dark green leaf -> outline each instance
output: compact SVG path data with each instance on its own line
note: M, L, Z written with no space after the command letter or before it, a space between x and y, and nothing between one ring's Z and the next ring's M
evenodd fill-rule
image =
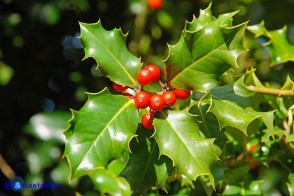
M111 161L122 156L124 152L128 150L129 141L135 136L135 132L139 121L138 112L132 100L120 95L111 95L108 90L105 89L97 94L88 94L88 99L84 106L78 111L73 111L73 115L68 129L65 133L66 137L65 155L67 158L71 167L72 178L75 178L94 170L99 167L107 167Z
M187 23L186 28L177 44L169 46L169 54L165 62L167 65L167 73L168 79L173 87L177 87L177 88L203 91L207 91L218 84L219 77L232 67L237 67L236 59L243 50L242 41L246 23L232 27L232 17L237 13L235 12L221 15L215 20L209 11L210 7L202 12L198 21L195 17L192 22Z
M213 145L214 139L206 139L202 137L200 133L199 126L195 118L188 114L184 109L183 111L170 111L169 110L167 114L163 114L164 118L160 119L154 119L155 132L153 137L154 137L159 147L160 155L165 155L172 159L178 173L184 174L186 176L191 180L195 180L198 176L203 175L208 176L211 185L214 186L214 180L210 170L210 166L216 161L218 160Z
M108 77L113 81L122 85L138 88L138 83L136 79L136 76L141 67L140 59L136 57L128 51L125 41L126 37L127 36L122 34L121 30L116 29L109 31L105 30L102 26L101 22L99 20L97 23L89 24L84 23L80 23L81 33L80 39L83 45L85 53L85 58L92 57L95 59L98 64L98 67L103 74Z
M137 193L142 193L144 192L153 186L159 185L163 189L165 189L165 183L167 179L171 174L173 169L172 162L168 157L164 156L159 157L159 152L158 147L154 139L155 138L150 138L152 132L145 130L139 130L138 135L138 142L135 138L131 141L130 146L132 153L129 161L126 166L121 175L127 179L131 186L133 191Z

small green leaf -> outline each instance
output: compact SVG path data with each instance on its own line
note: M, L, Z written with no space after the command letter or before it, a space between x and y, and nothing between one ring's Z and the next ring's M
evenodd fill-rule
M272 58L271 66L278 64L284 63L290 61L294 61L294 45L290 43L287 39L287 28L286 26L279 30L267 31L265 27L264 26L264 22L262 21L261 23L256 25L250 26L247 27L248 30L252 32L255 36L256 37L264 36L270 40L268 42L264 43L264 46L270 51Z
M96 189L98 189L102 195L116 195L127 196L131 195L131 191L129 183L123 178L122 177L118 177L112 173L113 172L107 170L104 168L98 168L93 172L89 175Z
M211 185L214 186L214 180L210 170L211 165L218 160L213 146L214 138L206 139L202 137L200 133L199 126L195 118L188 114L186 110L181 111L170 111L166 114L161 114L165 117L162 119L154 119L155 132L153 136L155 139L159 147L160 155L165 155L172 159L178 173L183 174L190 180L195 180L198 176L203 175L208 176Z
M123 96L110 94L108 90L106 89L96 94L88 94L88 99L84 106L78 111L73 111L73 115L70 121L70 126L65 133L66 138L65 155L69 162L71 169L71 178L75 178L94 170L99 167L107 167L111 161L122 156L124 152L128 150L129 141L134 137L139 120L137 108L134 105L133 101Z
M220 77L223 74L232 67L237 67L236 59L243 50L242 40L246 25L246 23L241 24L236 26L232 26L232 17L237 13L235 12L221 15L215 20L209 11L210 7L202 12L198 20L195 17L192 22L187 22L186 28L177 44L173 45L169 45L169 54L165 62L167 65L167 76L172 86L177 88L203 91L205 92L217 85Z
M99 20L97 23L89 24L84 23L80 23L81 33L80 39L83 45L85 53L85 58L92 57L97 61L98 67L103 74L108 77L113 81L122 85L136 88L140 87L136 79L137 72L141 69L141 64L140 59L136 57L131 53L127 49L125 41L126 35L122 34L121 30L115 29L108 31L103 28L101 23Z
M120 175L127 179L131 186L133 191L137 193L143 193L153 186L157 185L161 188L165 190L165 183L167 179L171 174L173 169L172 162L168 157L164 156L159 157L159 150L154 138L150 138L152 132L145 130L139 130L138 134L138 138L132 140L130 144L131 149L132 153L130 159L122 173Z

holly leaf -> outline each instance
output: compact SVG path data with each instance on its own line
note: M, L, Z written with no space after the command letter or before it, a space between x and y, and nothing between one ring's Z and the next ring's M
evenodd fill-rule
M246 135L247 133L247 128L250 123L255 119L259 118L261 116L256 113L252 111L248 111L242 108L234 102L226 100L220 100L212 99L212 103L209 109L209 112L212 112L217 118L221 129L228 126L233 127L241 131Z
M138 133L138 138L131 140L130 146L132 153L128 162L125 168L120 175L127 179L131 186L133 191L138 194L142 194L150 188L157 185L161 188L165 190L165 183L167 179L171 174L173 170L172 161L168 157L164 156L159 157L159 150L154 138L150 138L152 132L140 129Z
M211 113L207 113L207 112L209 108L209 104L206 104L202 102L199 105L199 102L195 102L195 104L189 109L189 113L194 115L198 122L201 133L207 138L217 138L214 143L215 145L215 150L218 157L221 153L227 141L227 137L225 136L224 132L222 132L219 126L219 124L215 116Z
M104 75L108 77L113 81L122 85L136 88L140 87L136 79L136 76L142 65L141 64L140 59L136 57L131 53L128 50L125 43L126 35L123 34L120 29L115 29L108 31L103 28L101 22L99 21L96 23L88 24L84 23L80 23L81 34L79 38L82 42L85 53L85 58L93 57L96 61L99 69Z
M270 40L269 41L263 44L270 52L272 57L271 67L272 66L290 61L294 61L294 45L289 42L287 38L287 28L286 26L281 29L277 30L269 31L264 27L264 22L262 21L261 23L256 25L248 26L247 29L254 34L257 38L261 36L263 36Z
M123 96L110 94L108 90L106 89L96 94L88 94L88 99L84 106L78 111L72 111L72 118L68 130L64 133L66 137L65 153L64 153L67 158L71 168L72 179L88 173L99 167L107 167L110 162L115 159L121 157L124 152L128 150L129 141L134 137L139 120L138 113L133 101Z
M96 189L99 190L102 195L116 195L127 196L131 195L131 189L129 184L126 179L117 176L113 173L111 171L107 170L104 168L98 168L93 172L89 175Z
M189 180L195 180L199 176L204 175L209 177L210 184L214 187L214 180L210 168L210 166L219 159L216 155L213 144L214 140L213 138L208 139L201 137L199 126L197 122L193 116L189 115L185 109L180 111L166 111L169 113L166 114L162 112L163 118L161 119L154 119L155 132L153 136L157 143L160 151L160 155L165 155L172 159L173 163L176 168L178 173L185 175Z
M236 59L243 50L242 40L247 22L236 26L232 26L232 17L237 13L235 12L221 15L216 19L210 15L210 6L209 8L201 12L198 20L194 17L193 22L187 22L186 27L180 39L177 44L168 46L169 50L169 55L165 61L167 69L167 77L173 87L184 89L197 90L205 92L217 85L221 75L231 68L237 66Z

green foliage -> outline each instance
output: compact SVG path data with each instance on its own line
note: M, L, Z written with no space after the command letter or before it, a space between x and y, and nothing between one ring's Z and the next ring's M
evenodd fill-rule
M87 103L77 112L73 110L73 117L70 122L71 125L65 133L67 141L65 152L65 156L68 158L72 172L72 178L75 178L93 171L99 167L107 167L110 162L115 159L121 157L128 148L129 141L134 137L139 118L135 108L134 103L127 98L119 95L113 95L106 89L96 94L89 94Z
M280 88L275 88L269 84L262 84L252 69L237 76L232 74L234 70L238 73L238 59L244 50L243 40L247 22L234 26L232 20L237 12L223 14L215 18L212 14L210 5L207 9L201 10L198 18L194 17L191 22L187 22L178 42L174 45L168 45L168 56L164 61L167 75L162 77L160 83L148 85L144 90L159 93L162 85L193 91L191 99L180 101L174 106L155 113L153 131L144 129L139 122L142 111L137 111L132 99L112 93L106 88L99 92L88 94L88 99L83 107L78 111L73 111L69 126L65 133L66 139L64 154L68 160L71 172L71 180L86 175L90 176L96 189L102 194L141 195L153 190L160 194L194 193L194 188L210 195L216 192L226 195L257 195L273 193L274 190L264 189L265 183L274 184L274 177L265 182L260 180L268 174L267 166L276 162L286 168L282 175L289 177L289 182L280 177L279 182L291 192L292 184L293 160L287 152L281 150L281 145L293 153L293 108L294 84L290 76ZM100 21L92 24L80 23L81 33L80 37L85 53L85 58L94 58L102 75L117 83L131 87L128 91L133 94L142 89L136 80L136 74L141 68L141 60L133 55L127 48L125 41L126 37L119 29L105 30ZM260 32L252 31L259 37L261 32L272 40L268 46L274 59L283 58L279 63L292 60L289 51L293 49L284 40L284 31L268 31L259 25ZM222 80L223 76L231 74L236 78L230 83ZM252 174L257 168L264 169L257 177ZM174 188L180 184L185 188ZM285 46L281 51L280 45Z
M219 77L232 67L237 67L236 60L239 55L243 50L242 39L246 26L246 22L237 26L232 26L232 18L236 13L236 12L220 15L217 19L213 17L209 6L207 9L201 12L198 19L194 17L192 21L187 23L184 31L178 43L174 45L169 46L169 55L165 62L168 66L167 67L168 76L167 78L171 83L172 86L183 89L188 89L206 92L219 83Z
M271 61L271 66L287 62L288 61L294 61L294 45L289 42L287 38L287 28L286 26L281 29L277 30L269 31L265 28L264 23L265 22L261 22L260 24L249 26L248 29L251 32L258 38L258 37L262 37L265 39L269 39L263 45L270 51L271 55L272 63Z
M92 57L96 60L99 69L104 75L108 77L113 81L122 85L136 87L138 87L138 83L136 80L136 73L141 69L140 59L131 54L126 47L125 43L126 35L123 35L119 29L115 29L111 31L106 31L102 26L100 21L93 24L88 24L80 23L81 30L81 34L80 39L83 45L85 52L85 58Z

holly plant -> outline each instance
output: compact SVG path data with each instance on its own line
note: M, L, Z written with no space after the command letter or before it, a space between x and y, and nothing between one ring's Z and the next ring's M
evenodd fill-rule
M267 31L263 24L247 27L247 22L235 25L232 19L237 12L227 13L214 17L210 7L200 11L200 15L187 22L177 43L167 46L168 54L163 61L164 67L151 62L142 62L140 58L132 54L126 46L126 36L120 29L104 30L101 20L93 24L80 23L81 34L79 38L82 43L86 58L94 58L103 77L111 81L102 91L95 93L87 93L88 99L79 111L72 110L72 117L65 132L66 142L64 154L70 166L72 180L87 175L91 178L94 186L101 194L119 195L162 194L172 195L177 194L192 195L196 193L210 195L216 193L231 195L262 195L269 189L263 189L265 180L257 173L258 169L265 171L273 164L281 164L287 177L283 183L283 192L293 194L293 180L294 128L293 122L294 102L294 83L289 75L282 87L276 88L259 80L253 67L242 71L242 61L238 60L241 54L251 49L244 47L244 42L258 42L259 36L266 36L269 41L264 45L258 44L272 55L272 65L293 60L293 45L287 42L285 30ZM227 80L228 76L234 79Z

